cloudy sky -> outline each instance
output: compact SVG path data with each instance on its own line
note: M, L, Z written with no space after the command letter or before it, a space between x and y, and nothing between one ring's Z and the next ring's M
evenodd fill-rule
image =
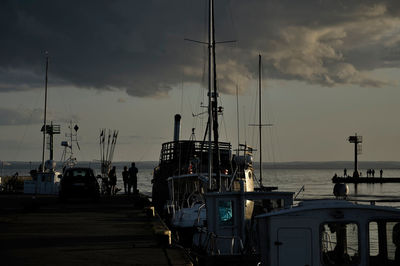
M5 0L0 2L0 160L41 160L41 138L40 129L43 117L45 59L44 51L49 51L49 93L48 120L61 125L62 134L55 137L55 157L61 158L62 149L58 144L66 137L68 120L80 126L78 133L81 150L76 152L77 160L94 160L100 157L98 138L100 128L116 129L120 132L114 158L118 160L158 160L161 143L171 140L173 133L173 117L175 113L182 113L182 138L189 138L193 127L198 140L203 138L205 117L200 115L204 110L207 75L207 51L204 45L183 41L187 38L207 42L207 0L94 1ZM271 161L311 161L352 160L352 147L346 140L348 136L357 133L364 137L362 160L400 160L400 126L397 119L400 109L400 1L344 0L216 0L216 41L236 40L236 43L217 45L217 66L220 103L225 107L221 122L221 138L237 145L237 116L235 90L239 89L239 101L240 141L258 147L256 131L247 125L256 122L258 53L263 55L263 122L275 125L264 130L264 157Z

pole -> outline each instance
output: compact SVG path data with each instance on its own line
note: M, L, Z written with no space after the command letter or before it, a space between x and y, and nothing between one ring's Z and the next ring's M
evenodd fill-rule
M260 175L259 181L260 183L260 187L263 187L262 180L262 128L261 119L262 121L261 114L262 116L261 107L262 109L261 100L261 96L262 98L261 91L261 84L262 80L261 75L261 56L259 53L259 132L260 150L259 155L260 159L260 163L259 167Z
M214 163L216 174L217 186L217 190L220 191L221 189L221 175L220 170L219 145L218 122L218 102L217 85L216 68L216 64L215 41L215 37L214 14L214 3L212 0L212 13L211 11L212 19L212 50L213 72L213 124L214 142L214 146L215 154Z
M46 126L47 101L47 94L48 76L48 53L47 51L45 52L46 56L46 63L45 82L45 96L44 111L43 130L43 137L42 156L42 164L41 171L44 172L44 167L45 149L46 131Z
M358 170L358 152L357 148L358 144L358 139L357 134L355 134L354 151L355 152L354 155L355 156L354 163L355 163L354 167L354 171L357 177L359 177Z
M238 90L238 86L236 86L236 93L237 109L237 134L238 146L237 155L239 155L240 143L240 135L239 120L240 122L239 117L239 107Z
M208 43L208 50L209 54L208 59L208 75L209 79L208 80L208 125L209 129L208 136L208 162L209 184L209 188L211 191L212 187L212 146L211 148L212 142L212 125L211 121L212 115L212 106L211 95L212 91L211 86L212 76L211 76L212 44L211 36L212 18L212 0L209 0L209 22Z
M50 130L51 130L50 134L49 135L50 139L49 140L50 144L49 142L50 150L50 160L53 160L53 122L51 122Z

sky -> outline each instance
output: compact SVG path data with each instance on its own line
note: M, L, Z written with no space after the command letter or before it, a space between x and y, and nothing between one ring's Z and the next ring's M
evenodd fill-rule
M172 141L174 115L179 112L182 116L181 139L188 139L194 127L196 140L204 139L204 130L207 81L207 46L183 40L184 38L207 42L207 0L93 1L5 0L0 2L0 161L41 161L42 136L40 130L43 120L44 98L45 50L49 55L49 72L47 121L61 126L61 134L55 136L55 159L60 160L63 149L59 144L66 139L69 121L79 126L78 135L80 150L73 149L78 160L91 161L100 159L99 138L100 128L120 130L113 160L124 161L158 161L162 142ZM400 161L400 126L398 122L400 91L400 2L393 0L302 0L215 0L215 20L216 41L237 41L233 43L217 44L216 55L219 102L225 109L220 118L221 141L230 141L235 149L239 140L256 148L256 158L260 149L256 129L248 124L257 123L258 54L262 54L262 122L274 125L263 129L262 149L265 160L275 162L298 161L345 161L353 159L353 146L347 142L348 135L363 135L362 154L359 159L367 161Z

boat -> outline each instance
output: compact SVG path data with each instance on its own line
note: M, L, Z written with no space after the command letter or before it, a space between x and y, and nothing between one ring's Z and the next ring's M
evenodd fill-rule
M166 221L176 233L181 243L190 246L196 226L203 223L207 218L206 203L204 197L205 193L212 191L218 193L226 191L237 191L242 188L246 191L254 191L253 161L252 148L246 145L240 145L236 154L232 153L232 145L228 142L219 142L218 129L218 116L224 108L217 106L217 89L215 57L215 41L213 23L213 1L209 1L210 19L208 45L209 49L208 116L207 129L204 140L200 141L195 140L194 129L189 140L180 140L180 114L175 114L174 135L173 141L162 144L159 164L154 170L152 192L152 201L156 210ZM246 206L247 214L252 212L253 206L250 202Z
M188 140L179 140L179 130L175 130L175 134L174 141L163 143L162 146L159 165L154 169L154 173L152 193L152 201L156 210L179 235L181 243L191 245L192 237L195 227L206 219L206 214L204 194L209 191L230 190L240 190L240 182L244 183L246 192L254 189L253 177L252 154L252 148L245 145L241 145L240 153L232 155L232 148L230 143L226 142L218 142L218 150L212 142L212 144L202 141L197 141L192 138ZM208 166L209 151L210 147L213 151L212 156L219 156L219 167L215 167L210 178L207 172ZM175 129L179 128L180 119L180 115L175 115ZM218 190L218 174L220 177L220 187ZM248 209L252 208L249 204Z
M45 161L45 167L43 171L31 170L31 174L32 180L24 180L24 194L32 194L36 195L38 194L55 195L59 195L59 189L60 183L62 176L61 172L56 171L55 166L55 162L51 160Z
M197 228L198 232L194 234L191 255L201 265L263 265L268 266L277 265L281 266L304 265L338 265L379 266L400 265L400 212L398 208L376 205L377 201L359 202L353 202L347 197L348 189L346 184L336 184L334 190L335 198L314 199L295 202L292 192L267 191L209 193L205 194L207 209L207 222ZM254 216L250 220L245 218L244 206L249 200L254 202Z
M353 203L345 200L314 200L301 202L298 206L292 208L266 214L256 217L258 226L259 244L261 259L261 265L277 265L281 266L304 265L337 265L378 266L400 265L400 212L398 208Z

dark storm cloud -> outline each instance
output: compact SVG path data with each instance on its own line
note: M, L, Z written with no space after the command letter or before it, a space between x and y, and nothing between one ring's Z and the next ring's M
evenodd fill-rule
M183 38L206 40L206 13L204 0L148 1L40 1L21 0L17 1L1 1L0 6L0 33L2 37L0 44L0 91L25 90L43 86L44 59L43 51L48 50L50 54L50 80L55 85L71 84L81 88L112 89L122 89L135 96L161 97L167 95L169 90L182 82L201 82L204 78L204 46L183 42ZM270 78L302 80L310 83L332 86L343 84L377 87L385 86L389 82L371 77L369 71L384 67L398 67L400 58L399 47L400 7L396 0L378 1L306 0L302 1L286 0L262 0L234 1L222 0L216 2L216 31L218 40L239 39L235 46L220 45L217 49L219 83L222 91L233 91L236 83L245 82L255 77L258 52L263 54L264 66Z

